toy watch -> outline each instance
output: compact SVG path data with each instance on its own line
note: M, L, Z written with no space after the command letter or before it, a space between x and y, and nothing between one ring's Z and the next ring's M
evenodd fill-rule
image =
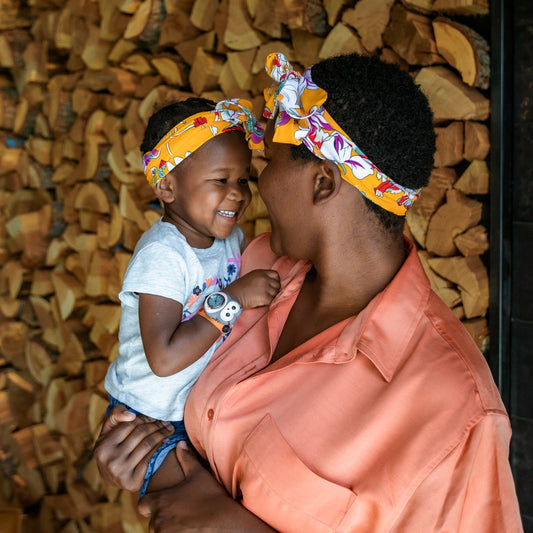
M242 313L242 308L238 301L232 299L224 292L218 291L210 294L205 299L203 308L198 313L209 321L218 328L220 332L225 333L230 331L237 318Z

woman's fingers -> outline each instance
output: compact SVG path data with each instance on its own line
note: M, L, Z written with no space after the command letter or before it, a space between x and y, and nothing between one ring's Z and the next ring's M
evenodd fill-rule
M128 490L138 490L141 486L151 457L154 452L161 444L174 430L173 426L138 415L133 421L116 423L116 421L110 422L106 433L101 433L97 441L94 452L97 463L104 478L115 485Z
M146 518L150 518L152 514L152 508L154 496L152 495L155 493L147 493L140 499L137 506L137 510L140 515Z
M200 464L198 459L191 451L186 441L179 441L176 447L176 455L179 463L182 469L184 475L186 479L190 477L194 472L194 471Z
M158 447L167 437L173 433L174 429L172 425L168 426L160 421L156 421L140 416L133 427L117 429L117 433L121 432L121 437L120 441L124 440L123 445L124 453L128 453L132 462L140 462L142 458L152 450Z
M118 425L122 422L130 422L134 420L136 416L133 412L129 411L124 405L118 405L113 407L109 415L104 422L101 432L101 434L105 434Z
M179 485L165 489L145 494L138 502L137 509L142 516L151 518L150 525L150 533L154 531L160 531L156 523L165 523L164 515L166 510L171 513L181 505L180 490ZM176 520L168 520L167 527L174 528L169 531L178 531L178 525Z

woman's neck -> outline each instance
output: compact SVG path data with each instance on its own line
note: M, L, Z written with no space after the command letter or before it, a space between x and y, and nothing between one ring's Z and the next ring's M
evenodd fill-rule
M313 260L314 267L309 273L304 283L305 290L314 295L316 308L325 313L332 312L346 317L357 314L380 292L388 285L405 260L406 253L403 239L400 237L395 239L387 238L381 240L367 241L360 240L351 246L340 245L336 248L332 243L326 248L327 252L323 252Z

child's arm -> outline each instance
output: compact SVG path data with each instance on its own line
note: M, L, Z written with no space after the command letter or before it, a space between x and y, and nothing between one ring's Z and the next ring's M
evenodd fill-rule
M139 317L141 336L148 363L155 374L162 377L172 375L191 365L202 356L221 334L204 319L196 316L184 322L181 321L183 307L181 303L165 297L142 293L139 296Z
M144 350L150 367L155 374L162 377L174 374L189 366L202 356L220 335L220 331L204 317L197 315L186 321L181 323L182 305L173 299L142 293L139 296L139 321ZM224 291L239 302L243 308L268 305L277 293L280 287L279 276L274 270L254 270L226 287Z

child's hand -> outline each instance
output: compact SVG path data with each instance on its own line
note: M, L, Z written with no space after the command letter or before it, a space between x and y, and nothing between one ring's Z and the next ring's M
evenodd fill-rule
M230 296L238 301L243 308L250 308L268 305L280 290L280 283L278 271L270 270L257 269L250 272L233 282L224 289Z

